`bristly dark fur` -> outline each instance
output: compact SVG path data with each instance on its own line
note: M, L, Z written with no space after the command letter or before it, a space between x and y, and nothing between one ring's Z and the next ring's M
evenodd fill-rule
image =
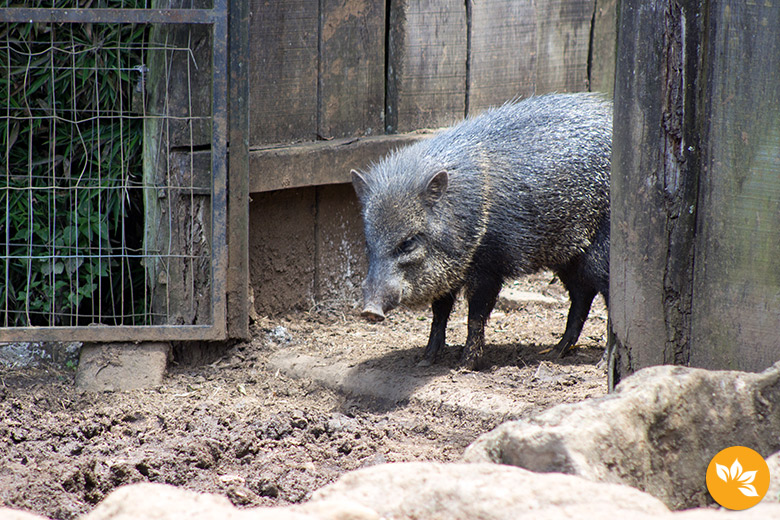
M469 300L469 333L463 359L464 366L476 367L484 339L482 330L504 280L549 267L559 275L573 299L566 331L557 349L561 356L576 342L594 297L599 292L608 297L609 189L612 124L612 103L595 94L550 94L503 105L466 120L428 139L394 152L375 164L365 176L354 172L353 181L362 205L370 268L363 291L367 306L384 312L401 303L412 305L434 303L434 324L425 357L432 362L444 341L443 329L455 297L462 288Z

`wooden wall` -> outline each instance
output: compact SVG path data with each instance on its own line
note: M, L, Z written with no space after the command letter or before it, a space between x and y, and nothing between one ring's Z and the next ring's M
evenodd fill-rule
M679 2L623 0L621 4L619 55L617 66L611 195L612 208L611 265L612 378L614 382L643 367L665 363L717 369L761 370L780 360L780 238L780 84L776 75L780 68L780 3L731 0Z
M611 93L614 68L615 0L388 0L382 3L374 0L252 0L251 5L249 73L251 89L250 98L250 272L258 312L273 313L310 306L319 300L357 299L364 266L361 222L349 181L349 168L363 168L392 148L420 138L417 129L442 127L510 99L548 92L599 90ZM341 255L328 253L334 240L351 252ZM333 283L333 278L349 277L350 283ZM276 289L295 282L284 295ZM282 220L287 231L279 233Z

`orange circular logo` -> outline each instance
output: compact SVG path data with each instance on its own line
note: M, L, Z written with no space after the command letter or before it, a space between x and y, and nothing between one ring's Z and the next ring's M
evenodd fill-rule
M721 451L713 457L709 464L706 474L706 482L708 490L715 501L725 508L733 510L742 510L750 508L762 500L768 490L770 477L768 465L760 454L749 448L742 446L732 446Z

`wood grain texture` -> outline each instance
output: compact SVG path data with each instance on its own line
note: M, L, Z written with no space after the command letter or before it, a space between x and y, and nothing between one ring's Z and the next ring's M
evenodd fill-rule
M388 133L404 132L416 129L447 126L464 117L465 109L467 34L465 3L461 0L400 0L391 3L390 16L389 52L386 115Z
M372 0L323 0L321 5L320 24L319 100L318 115L318 134L325 139L359 135L383 134L385 84L384 79L385 11L383 3Z
M664 363L665 333L663 276L667 243L665 210L663 205L662 110L662 81L657 71L662 68L661 55L657 50L663 45L662 1L651 2L643 9L637 8L637 2L624 2L622 15L617 68L618 80L615 91L615 110L611 181L610 316L616 382L641 367Z
M572 92L588 90L587 68L591 26L594 9L594 0L550 0L536 3L536 51L538 56L536 70L535 87L537 93L554 92Z
M153 24L150 30L149 42L151 50L146 54L149 68L146 84L148 100L146 108L147 115L164 118L158 134L162 146L167 148L194 147L210 144L212 139L210 119L212 114L212 48L211 27L201 25L175 25ZM161 8L204 8L211 7L209 0L156 0L153 6Z
M510 2L499 0L471 1L471 36L468 92L470 114L476 114L491 106L499 105L513 98L531 96L535 91L536 64L539 57L536 47L536 15L533 1L525 0Z
M602 92L612 97L614 90L617 35L617 6L618 0L596 0L593 22L593 36L591 44L591 51L589 85L589 91Z
M618 378L653 364L670 363L714 369L762 370L780 359L777 335L780 318L780 100L780 88L774 71L780 70L780 6L726 0L713 4L698 0L677 3L626 0L621 5L615 101L612 180L611 185L612 221L610 268L610 292L612 365Z
M704 143L696 250L691 365L756 371L765 368L780 359L780 157L780 31L780 2L742 2L729 0L714 3L710 19L711 34L706 57L710 65L706 73L707 103L701 122L709 137Z
M361 138L348 138L287 146L283 146L255 149L250 152L249 185L250 193L256 193L282 189L318 185L338 184L351 182L350 170L364 168L395 148L410 144L431 134L413 133L391 136L376 136Z
M470 1L470 56L468 70L468 109L470 114L476 114L488 107L502 104L508 100L550 92L588 91L588 62L591 43L591 27L594 17L594 0L556 0L551 2L486 0ZM599 34L605 46L613 49L612 55L603 55L599 58L613 62L604 66L614 68L615 28L610 34Z
M319 17L318 0L287 0L283 2L272 0L254 0L252 4L250 26L250 122L250 145L279 142L317 139L317 104Z

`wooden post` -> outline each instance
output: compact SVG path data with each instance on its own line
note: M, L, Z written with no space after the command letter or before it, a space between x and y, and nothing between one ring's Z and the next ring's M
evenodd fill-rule
M612 204L610 386L634 371L649 365L669 363L716 369L762 370L780 358L777 333L780 322L780 85L776 78L780 63L780 4L731 0L703 1L624 0L620 5L611 196Z
M211 164L192 151L211 142L211 109L211 40L209 28L204 26L180 26L159 24L152 27L149 41L161 45L148 52L146 117L144 121L144 219L144 249L148 257L144 259L154 325L187 325L212 323L211 296ZM180 8L183 0L159 0L154 7L165 8ZM189 47L198 50L193 54L184 49ZM198 7L207 5L203 0Z

